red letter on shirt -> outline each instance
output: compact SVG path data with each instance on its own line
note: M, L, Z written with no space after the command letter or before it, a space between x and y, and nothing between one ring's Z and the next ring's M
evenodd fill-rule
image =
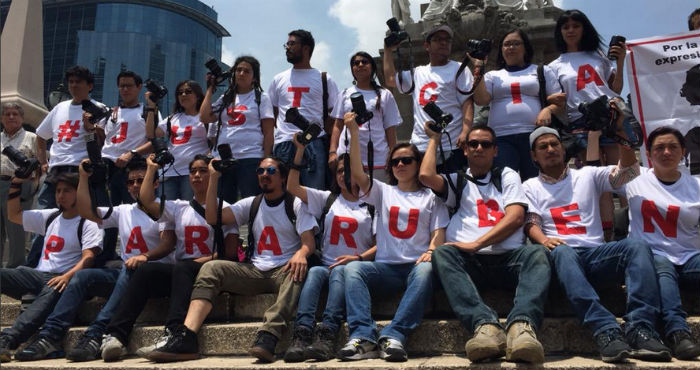
M330 244L334 245L338 245L339 241L340 234L342 234L346 245L350 248L358 248L352 234L358 229L358 223L356 219L350 217L334 216L332 223L330 238ZM344 223L348 227L343 227Z
M478 227L490 227L494 226L504 217L504 213L499 211L499 205L496 200L490 199L485 203L481 198L477 202L478 217L479 221Z
M577 80L577 91L584 89L589 82L595 82L596 85L601 86L604 84L602 80L597 73L593 67L588 64L586 64L579 67L578 71Z
M148 252L148 248L142 235L141 226L138 226L133 228L126 245L125 250L125 254L130 254L133 249L137 249L142 253Z
M117 144L122 142L126 140L127 136L128 122L122 122L120 126L120 128L119 133L110 139L111 143Z
M262 250L269 250L273 252L273 255L281 255L282 253L279 242L278 238L274 229L272 226L266 226L261 233L258 241L257 250L258 255L262 254Z
M47 240L45 246L44 255L44 259L47 260L49 259L49 253L59 252L63 249L64 245L64 239L61 237L55 235L51 235Z
M246 121L246 116L241 112L247 110L247 107L245 105L241 105L234 108L229 107L227 110L227 114L232 118L227 123L232 126L236 126L243 125Z
M396 206L392 206L390 210L389 226L389 230L392 235L397 238L403 239L407 239L413 236L417 229L417 225L419 218L420 209L410 209L409 212L407 225L405 230L403 231L398 230L398 220L399 212L400 208Z
M521 92L520 83L518 82L514 82L516 83L511 83L511 90L512 100L513 104L520 104L522 103Z
M666 218L664 219L654 202L650 200L643 200L641 207L641 211L643 218L644 233L654 233L654 226L651 221L654 220L666 237L675 238L677 237L677 221L679 216L680 208L677 206L670 205L666 213Z
M585 226L569 227L565 224L573 222L581 221L581 217L578 213L568 216L564 216L563 213L569 211L578 210L579 208L577 203L576 203L565 206L550 209L550 211L553 221L556 225L557 231L560 235L585 234L586 230Z
M171 126L171 132L170 139L172 144L175 145L184 144L188 142L191 137L192 133L192 126L189 126L185 128L184 134L182 138L178 139L177 136L177 132L179 128L178 126Z
M212 254L210 250L206 243L209 236L209 231L208 227L204 226L185 226L184 232L185 234L185 253L190 255L194 254L194 246L196 245L199 250L201 254L206 255Z
M431 82L427 84L425 84L420 90L419 99L419 103L422 107L423 106L432 101L436 101L438 98L438 94L432 94L427 98L425 97L426 91L429 88L434 89L434 90L438 88L438 84L435 82Z
M302 95L303 93L307 93L310 91L310 87L288 87L288 92L293 92L293 99L291 108L292 107L299 107L301 103Z

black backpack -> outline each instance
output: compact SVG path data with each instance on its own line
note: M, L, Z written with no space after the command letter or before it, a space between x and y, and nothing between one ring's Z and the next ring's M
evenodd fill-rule
M323 208L321 216L318 220L319 230L318 234L316 236L316 254L320 262L320 258L322 251L323 243L323 239L325 224L325 219L330 210L331 207L340 195L332 192L327 199ZM371 221L374 222L375 212L375 207L367 203L364 202L360 204L360 207L367 207L368 212L370 213Z
M80 218L77 231L77 236L79 244L82 249L82 241L84 222L85 224L86 219L82 217L80 217ZM49 216L45 223L45 234L46 234L50 225L62 212L63 211L59 209L51 214Z
M488 185L480 181L469 175L464 171L461 170L456 172L458 174L456 187L452 188L456 196L456 202L454 208L450 209L450 216L454 215L459 208L464 189L467 185L467 181L470 181L479 186ZM503 167L493 166L490 171L491 175L490 180L499 192L502 192L502 177ZM445 176L449 178L449 174Z
M255 248L255 239L253 235L253 224L256 217L262 201L263 201L263 194L260 194L254 197L249 213L248 228L248 244L245 250L245 262L250 262ZM294 229L296 230L296 215L294 211L294 203L295 197L291 193L285 192L284 201L285 212Z

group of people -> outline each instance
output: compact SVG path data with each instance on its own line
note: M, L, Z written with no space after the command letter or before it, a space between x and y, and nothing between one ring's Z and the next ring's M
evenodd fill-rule
M464 348L472 363L497 359L542 364L546 355L536 333L542 322L550 281L558 281L579 320L592 331L603 361L693 359L700 355L682 310L679 285L700 285L700 181L679 166L685 154L684 136L670 125L651 131L645 143L653 168L640 168L633 148L590 130L576 107L605 94L616 114L617 135L625 139L624 115L618 104L625 50L624 42L610 48L611 61L604 55L596 29L582 12L569 9L556 22L555 41L562 55L547 66L532 65L533 50L526 32L517 28L505 34L498 44L498 70L482 74L486 61L472 58L474 72L449 59L454 31L442 24L424 34L430 64L397 73L393 59L394 45L384 47L384 87L377 82L375 59L359 51L349 58L354 85L340 92L331 77L309 65L315 42L308 30L291 31L284 46L291 68L277 75L265 93L261 87L259 61L246 55L235 60L229 90L214 102L215 76L207 75L207 91L191 79L177 84L173 112L163 120L151 91L139 102L142 80L135 72L122 71L116 79L122 102L100 121L80 107L94 85L94 75L81 66L69 69L65 74L72 100L57 104L33 134L22 130L22 106L2 105L3 146L9 145L37 159L46 178L40 189L37 209L29 209L33 179L14 176L17 165L3 157L0 182L5 216L18 229L36 234L27 262L0 269L1 293L18 298L30 292L35 299L0 336L0 361L10 361L12 351L39 333L13 357L22 361L66 356L71 361L117 361L126 355L132 327L150 297L170 297L163 335L136 354L159 363L199 358L198 334L219 293L245 294L277 293L276 302L267 309L249 354L262 361L273 362L278 341L290 330L293 338L283 357L285 361L382 358L388 361L407 361L406 339L420 323L438 278L457 318L471 335ZM102 295L108 301L71 350L64 355L61 341L74 321L83 299ZM595 288L605 284L626 284L627 304L624 331L612 313L602 305ZM379 331L371 315L371 295L398 291L404 292L392 322ZM414 125L410 143L397 143L396 128L402 121L388 86L413 96ZM495 311L484 303L478 291L493 288L515 290L514 305L503 327ZM629 237L612 242L605 231L612 226L612 193L629 205ZM312 125L322 126L317 138L286 120L293 108ZM454 118L440 128L422 108L431 101ZM488 125L473 124L474 104L490 105ZM102 142L102 164L87 160L86 144ZM345 319L350 340L336 352L336 338ZM359 117L352 100L361 98L372 117ZM321 321L315 319L323 290L328 292ZM219 160L222 145L228 145L235 161ZM580 156L582 168L569 168L569 156ZM239 227L248 226L247 243L240 241ZM158 144L165 139L170 162ZM51 139L50 156L46 157L46 141ZM21 242L15 234L9 247Z

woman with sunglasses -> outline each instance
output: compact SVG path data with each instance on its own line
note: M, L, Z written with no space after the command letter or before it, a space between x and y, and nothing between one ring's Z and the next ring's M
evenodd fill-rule
M444 242L445 228L449 221L447 209L439 198L429 189L422 186L418 178L421 154L414 145L407 143L398 144L390 151L387 169L390 179L389 185L376 180L370 182L369 177L363 172L359 147L359 129L352 111L344 116L344 122L351 135L350 153L352 177L358 184L362 195L360 199L377 208L377 247L375 261L354 261L345 267L345 288L349 342L337 353L342 360L353 360L380 357L388 361L406 361L408 357L404 348L407 337L421 322L425 306L431 298L433 280L431 258L433 250ZM406 289L392 322L383 328L377 338L376 327L371 315L371 303L370 290L375 293L392 294L401 289Z
M174 158L174 164L165 168L165 180L161 185L160 191L164 191L167 199L179 199L188 200L192 199L193 194L188 175L188 165L194 156L198 154L207 154L209 150L207 139L208 124L201 122L199 112L204 96L201 86L195 81L191 80L180 81L175 90L176 94L176 100L173 107L173 113L157 125L155 136L168 138L168 149ZM156 109L156 104L149 98L151 93L145 92L146 99L149 109ZM147 122L147 127L153 127L152 119L153 115L148 115ZM147 129L147 133L152 131Z
M351 72L354 79L352 86L344 90L339 96L331 115L335 120L331 138L329 154L329 165L331 169L337 166L339 155L347 152L348 137L347 132L343 125L344 114L353 110L351 96L356 93L361 93L366 109L373 115L371 119L359 126L359 139L362 157L362 162L365 169L369 168L370 146L371 142L373 176L383 182L387 182L389 178L385 168L385 160L389 152L396 144L396 126L400 125L402 121L395 99L390 91L380 86L376 81L376 62L367 52L361 51L354 54L350 59Z
M236 59L232 68L234 74L233 83L228 92L212 104L211 98L216 88L213 76L208 75L208 87L201 107L200 114L203 121L218 123L209 125L209 137L213 144L212 153L214 157L218 157L218 145L229 145L236 162L233 167L223 173L223 186L222 191L224 200L231 202L261 193L261 191L254 173L262 158L271 155L274 138L274 115L269 96L263 92L260 83L260 62L252 56L241 56ZM222 108L224 98L231 103Z
M534 53L529 37L522 29L517 28L507 32L499 44L497 64L500 69L486 73L482 83L478 84L474 96L475 102L479 105L490 105L488 124L496 133L496 142L499 149L496 164L501 167L508 167L520 173L522 182L537 175L538 171L530 157L529 135L537 126L550 125L553 112L561 108L553 103L543 107L539 97L538 66L531 63ZM561 92L555 76L549 67L544 67L547 96Z

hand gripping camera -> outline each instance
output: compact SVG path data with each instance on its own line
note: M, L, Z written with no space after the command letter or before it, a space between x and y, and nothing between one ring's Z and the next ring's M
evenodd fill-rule
M89 122L93 124L105 118L110 116L112 112L111 108L104 106L98 106L93 103L90 100L86 99L81 102L82 110L92 115Z
M605 94L592 101L587 103L585 102L579 104L578 109L583 115L586 128L593 131L602 131L603 135L609 136L614 135L617 130L615 122L618 118L619 113L609 105L609 99ZM614 100L620 110L624 109L624 104L619 100Z
M451 121L452 123L453 117L451 114L443 112L439 106L432 101L423 106L424 111L434 122L434 124L429 124L429 128L434 132L438 133L444 130Z
M215 86L221 84L230 78L233 74L231 70L224 72L216 60L216 59L212 58L205 63L205 67L209 70L209 73L215 78L214 84Z
M164 137L157 137L151 140L153 148L154 156L153 162L158 164L162 169L165 165L174 163L174 158L172 154L168 150L167 143L167 139Z
M303 116L299 113L298 108L294 107L287 110L285 116L285 121L291 123L297 127L302 130L301 135L298 135L297 138L302 145L307 145L313 140L318 137L322 130L320 125L316 123L311 123Z
M467 41L467 46L466 48L470 56L476 59L483 60L487 57L491 50L492 46L492 42L488 39L484 39L480 40L471 39Z
M166 87L161 85L154 80L148 79L146 82L146 89L151 93L150 98L152 102L156 103L167 95L168 91Z
M233 167L236 161L233 157L231 149L229 144L222 144L217 146L217 150L221 159L222 160L213 162L213 166L216 171L220 172L224 172L230 168Z
M404 40L408 39L408 33L401 28L397 19L393 17L386 21L386 23L389 28L390 32L388 36L384 40L385 45L391 47L400 44Z
M352 109L356 116L355 120L360 126L373 118L373 113L367 110L363 95L359 92L356 92L352 94L351 93L350 98L353 109Z
M11 162L17 167L15 171L15 177L23 179L29 178L32 174L39 166L40 164L37 159L33 158L28 158L25 154L11 146L8 146L3 149L2 154L8 157Z

